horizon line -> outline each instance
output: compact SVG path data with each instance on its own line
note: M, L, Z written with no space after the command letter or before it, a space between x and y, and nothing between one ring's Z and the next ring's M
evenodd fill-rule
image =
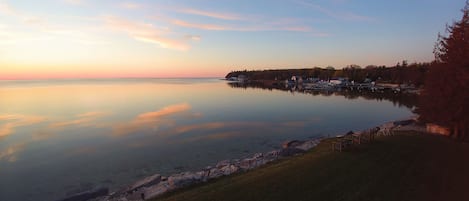
M223 75L222 77L216 76L196 76L192 77L188 76L183 76L179 77L175 76L176 77L85 77L87 78L83 77L82 78L78 77L56 78L14 78L10 79L0 78L0 81L45 81L64 80L102 80L123 79L220 79L225 77Z

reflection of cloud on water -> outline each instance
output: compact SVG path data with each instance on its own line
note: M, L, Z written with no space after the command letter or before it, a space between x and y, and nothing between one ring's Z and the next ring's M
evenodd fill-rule
M0 139L5 136L7 136L13 134L16 127L26 126L35 124L40 123L46 120L46 118L41 116L29 115L9 114L2 114L4 115L0 115ZM2 122L6 122L4 123L2 125Z
M159 110L151 112L144 113L137 116L136 120L139 121L152 121L156 119L160 118L174 114L183 112L187 111L191 109L191 107L189 104L185 103L181 104L170 105L165 107Z
M63 128L69 126L84 126L99 125L94 121L98 118L106 115L109 113L101 112L89 112L76 115L76 119L65 121L52 122L46 129L42 128L37 128L32 134L31 138L27 138L23 141L19 143L11 145L0 151L0 160L5 160L9 162L14 162L18 159L17 154L23 150L31 143L46 140L55 135L52 131L47 129L56 129ZM8 114L0 115L0 138L13 134L16 127L27 126L44 122L48 119L50 123L50 119L43 116L30 115Z
M73 157L79 155L95 154L99 150L95 147L81 147L72 150L66 153L68 157Z
M166 118L173 115L185 113L191 109L190 105L186 103L170 105L159 110L140 114L130 122L121 124L114 127L113 135L118 136L126 135L133 132L144 129L152 128L156 129L162 125L174 125L176 121Z
M154 137L158 138L158 140L145 138L144 140L129 142L128 147L138 148L154 145L157 141L161 142L161 138L166 138L165 142L178 143L185 143L204 140L222 140L250 135L254 133L263 133L268 134L274 131L288 133L290 129L304 127L308 124L313 123L317 120L311 120L307 121L290 121L278 123L276 122L257 122L249 121L243 122L239 121L227 122L211 122L205 123L176 126L163 131L159 131Z
M76 115L76 119L51 123L48 128L56 128L54 129L70 126L89 126L98 125L95 120L96 120L101 117L108 115L110 113L104 112L100 112L97 111L93 112L89 112Z
M206 135L190 137L190 138L185 139L185 141L192 141L209 140L220 140L230 138L237 137L248 134L249 133L238 131L228 131L226 132L214 133Z
M17 153L21 151L25 148L26 144L27 143L20 143L11 146L4 150L0 152L0 161L3 160L5 160L9 162L15 162L17 159Z
M307 122L305 121L292 121L290 122L285 122L280 124L280 125L288 127L303 127L305 126Z
M306 121L289 121L287 122L278 123L272 122L212 122L199 124L187 125L179 126L173 129L166 132L166 134L173 136L179 134L197 131L206 131L220 129L241 130L260 129L281 128L279 127L289 128L293 127L297 128L298 127L304 127L310 122Z
M184 133L187 132L195 130L208 130L226 127L226 123L220 122L212 122L210 123L198 124L190 125L186 125L177 127L171 131L169 132L176 134Z

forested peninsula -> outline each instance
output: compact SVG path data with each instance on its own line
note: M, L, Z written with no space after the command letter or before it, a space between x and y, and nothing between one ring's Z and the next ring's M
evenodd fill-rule
M242 77L246 80L256 81L263 80L277 80L281 81L290 79L294 76L301 77L303 79L328 80L342 78L346 78L351 81L359 83L367 81L371 81L398 84L412 84L418 87L422 87L425 81L425 77L432 63L415 63L409 64L405 60L392 67L382 66L370 65L363 68L357 65L350 65L341 69L337 69L333 67L321 68L322 67L291 69L278 69L256 70L250 70L232 71L225 76L226 79Z

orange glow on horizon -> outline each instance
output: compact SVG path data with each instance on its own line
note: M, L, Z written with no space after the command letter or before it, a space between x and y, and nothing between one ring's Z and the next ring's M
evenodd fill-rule
M23 68L2 70L0 76L0 80L26 80L30 79L34 80L49 79L76 79L99 78L178 78L211 77L224 77L227 72L207 69L203 69L190 71L186 69L154 69L148 70L142 69L138 69L134 71L125 69L120 69L114 70L107 68L99 70L97 69L81 69L77 66L76 70L68 70L53 68L44 68L40 69L34 68Z

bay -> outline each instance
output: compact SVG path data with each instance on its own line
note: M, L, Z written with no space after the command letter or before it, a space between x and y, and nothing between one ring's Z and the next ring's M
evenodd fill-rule
M412 115L411 106L387 98L359 96L347 96L342 93L316 94L301 93L293 91L244 87L235 87L225 81L217 79L98 79L90 80L8 81L0 81L0 200L56 200L78 192L98 187L109 187L112 191L129 184L138 179L157 173L165 175L177 172L197 170L221 160L247 157L255 153L278 149L283 141L336 135L351 131L363 130L389 121L407 118Z

